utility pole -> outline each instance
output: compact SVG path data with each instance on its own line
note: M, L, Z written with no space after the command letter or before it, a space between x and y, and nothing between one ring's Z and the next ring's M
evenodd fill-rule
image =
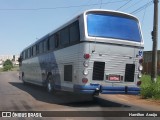
M158 0L154 0L154 16L153 27L153 31L151 32L152 36L153 43L152 54L152 67L151 76L151 80L154 82L156 82L157 78L157 51L158 37L158 3L159 1Z

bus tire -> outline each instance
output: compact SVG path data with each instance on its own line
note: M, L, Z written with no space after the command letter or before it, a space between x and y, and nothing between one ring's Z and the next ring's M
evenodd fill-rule
M24 73L22 73L22 75L21 79L23 84L25 85L26 83L24 80Z
M47 80L47 85L46 86L48 94L49 93L53 93L55 91L54 87L54 83L52 75L48 75Z
M99 96L99 92L94 92L92 96L94 97L95 96Z

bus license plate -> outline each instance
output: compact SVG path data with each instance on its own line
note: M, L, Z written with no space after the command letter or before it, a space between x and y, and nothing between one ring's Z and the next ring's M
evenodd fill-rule
M120 81L120 75L109 75L109 80L112 81Z

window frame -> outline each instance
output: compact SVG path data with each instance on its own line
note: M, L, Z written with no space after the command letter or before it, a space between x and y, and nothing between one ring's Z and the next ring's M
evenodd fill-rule
M86 16L86 21L87 33L88 37L98 37L107 39L108 38L119 40L127 41L132 42L142 42L142 37L141 30L139 25L139 21L135 18L131 16L123 14L113 13L87 13ZM89 16L91 17L95 17L95 18L96 22L99 23L101 24L99 25L102 25L102 23L103 22L97 22L98 20L98 17L97 19L96 16L100 16L99 20L106 19L107 19L108 16L108 21L110 22L111 20L109 19L113 19L112 21L114 20L116 24L116 20L118 21L118 17L121 21L123 20L127 22L126 23L127 26L127 23L131 23L135 24L135 25L127 27L126 28L127 28L125 31L125 26L124 24L118 24L118 23L122 23L122 22L117 22L117 26L118 25L120 25L124 26L122 33L126 31L127 31L128 28L129 29L137 28L139 28L135 30L138 30L133 33L136 35L137 35L137 37L133 37L133 35L126 32L126 34L120 34L120 32L118 32L118 29L114 29L118 26L108 27L104 27L104 28L108 28L104 30L109 31L109 27L111 30L110 31L114 30L115 32L115 34L110 32L105 32L108 34L105 34L101 31L93 32L94 29L101 29L99 28L101 27L97 28L92 29L94 28L90 28L93 27L93 24L89 23L90 19L89 21ZM103 24L107 25L111 25L109 24L107 24L107 22L104 22ZM95 22L93 19L91 19L93 23ZM96 25L95 27L99 26L95 24ZM113 22L112 25L114 25ZM130 25L132 24L128 24L129 25ZM132 30L128 30L129 31L130 31ZM121 35L123 36L120 36Z

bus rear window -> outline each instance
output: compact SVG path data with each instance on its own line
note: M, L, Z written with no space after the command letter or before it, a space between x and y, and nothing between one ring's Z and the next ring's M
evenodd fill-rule
M139 25L137 21L133 19L128 17L128 18L120 16L113 15L101 14L88 14L87 17L87 25L88 35L92 37L96 37L111 38L119 39L123 40L127 40L137 42L141 42L141 34L139 29Z

